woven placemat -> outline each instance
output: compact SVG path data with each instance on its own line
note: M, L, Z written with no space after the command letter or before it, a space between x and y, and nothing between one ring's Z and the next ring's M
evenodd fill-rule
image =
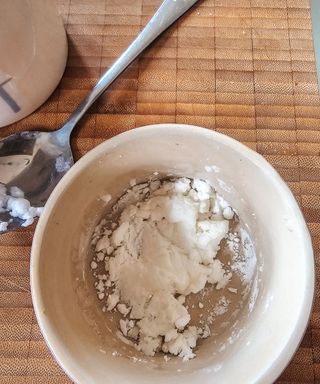
M319 277L320 226L319 222L320 192L320 108L315 67L309 4L309 0L201 0L198 5L170 29L127 70L100 99L80 123L73 137L72 143L76 159L99 143L120 132L142 125L164 122L188 123L211 128L235 138L257 151L270 161L290 186L302 208L312 235ZM14 132L38 128L53 129L60 126L101 74L123 50L140 30L160 3L160 0L58 0L58 7L66 27L69 43L69 56L66 71L58 88L46 103L32 115L14 125L1 129L0 135L4 137ZM29 283L29 267L30 249L34 227L0 236L0 383L18 384L23 383L71 383L49 353L41 335L33 313ZM317 286L314 307L309 327L301 345L290 364L280 378L278 383L320 383L320 292Z

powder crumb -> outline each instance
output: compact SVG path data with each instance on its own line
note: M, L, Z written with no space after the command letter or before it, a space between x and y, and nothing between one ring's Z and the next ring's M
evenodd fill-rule
M178 333L176 329L170 329L165 335L165 342L168 342L173 340L177 338L178 334Z
M229 207L224 208L223 213L222 213L224 218L228 220L229 220L233 219L234 215L234 212L232 208L228 206Z
M179 295L181 296L178 296L177 300L178 300L180 304L184 304L186 299L184 295Z
M229 287L228 290L232 293L237 294L238 290L235 288Z
M4 232L7 231L7 230L9 223L10 222L0 221L0 232Z
M206 324L203 330L202 337L203 338L208 338L211 334L211 332L209 326Z
M211 173L209 172L213 172L217 173L220 172L220 168L214 165L206 165L204 168L206 172Z
M104 201L105 204L107 204L111 201L112 197L110 194L106 194L102 196L99 198L103 201Z
M24 193L20 188L13 186L14 187L10 187L10 194L12 197L19 198L24 198Z
M92 270L97 268L98 266L98 264L94 261L92 261L90 265L90 266Z
M130 340L126 337L124 336L123 335L121 331L116 331L116 336L125 344L129 346L136 347L136 345Z
M7 221L0 221L0 232L5 232L8 228L9 224L14 220L12 218L17 218L23 221L21 225L22 227L26 227L32 224L35 218L40 216L43 211L43 207L33 207L30 202L25 196L24 192L19 188L15 186L10 187L9 192L6 186L0 183L0 212L4 213L8 213L12 217Z
M56 158L55 167L57 172L60 173L68 171L70 169L72 165L70 161L71 160L67 160L62 156L60 156Z
M125 337L126 336L127 336L129 330L133 328L134 326L134 322L127 319L123 320L124 319L120 319L120 327L121 331Z
M190 319L191 319L189 314L186 314L182 316L177 318L174 323L174 324L178 330L183 330L188 323L189 323Z
M129 329L127 334L131 339L138 340L139 334L139 328L136 326L135 326L130 329Z
M119 322L120 331L115 334L125 343L150 356L158 352L179 356L185 361L195 357L194 349L199 338L209 337L211 333L207 323L200 327L190 325L191 317L185 304L187 295L200 293L208 283L218 290L226 288L233 274L227 271L218 256L221 241L229 235L229 220L235 215L233 211L206 181L198 179L179 178L165 181L154 180L147 183L136 184L135 180L130 181L131 188L124 194L112 208L113 212L119 212L119 221L111 225L108 230L100 223L94 232L92 242L96 255L90 266L93 271L101 264L106 278L102 279L103 274L99 275L96 287L99 297L106 296L106 305L104 311L116 310L122 317ZM223 297L224 301L218 303L214 309L216 315L227 309L228 301ZM112 285L114 289L108 294L104 291ZM198 305L201 310L204 306L201 301ZM232 214L225 207L230 208Z
M109 295L107 301L107 310L110 311L116 306L119 301L119 295L116 291L115 293Z
M220 316L227 312L230 301L223 296L219 299L219 300L217 304L215 305L213 309L212 314L216 316Z
M127 315L130 311L131 309L124 304L122 303L117 305L117 309L123 316L127 316Z
M97 259L97 261L103 261L105 257L104 253L102 252L98 252L96 257Z

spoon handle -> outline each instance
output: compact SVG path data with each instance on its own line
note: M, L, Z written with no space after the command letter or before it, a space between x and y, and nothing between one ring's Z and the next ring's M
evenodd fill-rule
M164 31L192 6L199 0L165 0L157 11L142 31L122 54L103 75L96 84L93 89L89 92L69 118L65 125L61 129L57 131L57 138L61 141L69 140L70 134L75 125L94 102L119 75L134 61L141 52L145 49Z

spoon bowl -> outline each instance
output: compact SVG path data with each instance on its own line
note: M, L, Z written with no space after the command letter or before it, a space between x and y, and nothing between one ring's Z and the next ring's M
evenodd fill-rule
M28 131L11 135L0 142L0 168L1 182L6 186L8 190L12 187L17 187L24 192L24 198L28 200L33 207L43 207L55 186L74 163L70 146L68 141L60 141L58 133L61 130L53 132ZM9 211L0 212L0 221L8 223L6 231L12 230L24 225L25 220L18 217L12 217Z

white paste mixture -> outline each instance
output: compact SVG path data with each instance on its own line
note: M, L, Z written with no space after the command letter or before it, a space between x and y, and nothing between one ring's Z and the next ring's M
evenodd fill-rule
M35 217L39 217L43 211L43 207L32 207L29 201L24 198L24 192L17 187L12 187L8 190L4 185L0 184L0 213L9 213L13 217L19 218L24 220L22 226L27 226L32 224ZM0 233L7 230L9 224L12 219L8 221L4 221L0 220Z
M215 191L207 182L199 179L177 178L179 179L161 181L157 180L142 184L135 185L135 180L130 181L131 187L113 208L114 214L119 214L117 223L112 223L105 219L96 227L92 239L94 250L94 256L90 266L95 280L95 286L99 300L104 304L102 311L118 311L121 315L118 335L123 341L150 356L159 351L179 356L186 360L195 357L194 349L199 338L206 338L211 334L208 324L202 321L197 325L189 325L191 316L185 301L187 296L204 291L205 286L211 285L216 291L225 288L233 293L237 293L236 289L227 286L232 276L231 268L227 268L219 258L217 254L222 239L227 238L230 244L230 222L235 214L233 210ZM224 297L221 303L217 303L216 311L219 315L226 311L228 302ZM198 308L203 308L201 301ZM108 194L107 202L111 198Z

